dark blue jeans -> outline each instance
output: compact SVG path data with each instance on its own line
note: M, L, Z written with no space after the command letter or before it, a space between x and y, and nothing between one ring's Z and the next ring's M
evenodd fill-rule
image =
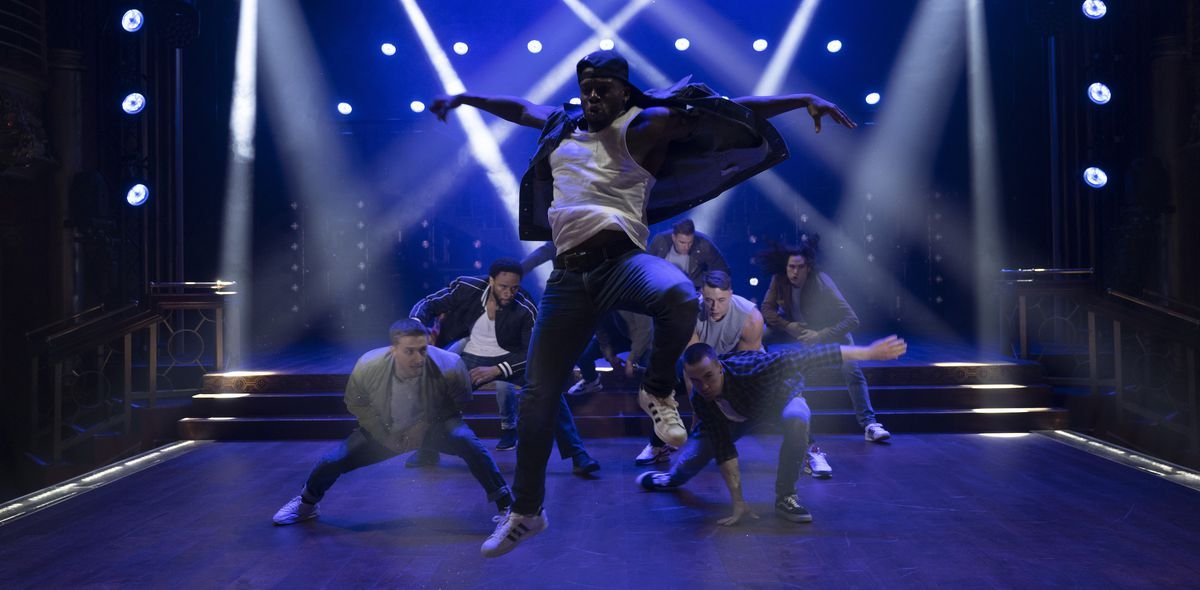
M653 319L654 333L650 358L642 386L651 395L666 397L672 395L675 382L674 366L694 330L698 309L697 295L691 282L675 267L663 259L637 250L604 262L586 273L555 268L547 282L531 337L527 374L527 385L521 396L519 420L514 512L534 515L542 505L545 493L545 474L553 440L554 422L573 367L590 340L601 315L611 310L620 309L648 315Z
M865 376L857 362L844 362L840 368L841 374L847 387L848 393L860 427L865 428L869 424L876 422L876 415L870 400L868 385ZM803 343L798 342L785 332L778 330L764 337L764 341L770 351L786 350L790 348L804 347ZM836 343L854 345L852 334L847 334L843 340Z
M423 442L423 448L432 448L444 453L458 456L464 460L472 474L483 487L489 501L493 502L510 491L496 464L484 445L460 417L454 417L430 428ZM372 438L360 429L356 429L334 449L319 460L309 476L302 493L305 501L312 503L319 502L328 490L342 474L392 458L398 454Z
M796 493L796 482L800 473L803 460L807 454L811 412L803 396L796 396L783 407L780 418L783 429L783 438L779 454L775 491L777 498ZM700 472L716 456L712 440L704 437L700 429L695 428L669 471L669 486L681 486ZM729 422L734 442L757 425L753 420L741 423Z

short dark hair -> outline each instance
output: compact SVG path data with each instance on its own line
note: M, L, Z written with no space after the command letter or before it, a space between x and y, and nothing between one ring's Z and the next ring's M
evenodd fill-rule
M522 278L525 273L520 262L511 258L503 257L505 258L499 258L492 262L489 268L488 276L492 278L503 272L509 272L517 275Z
M688 219L684 219L676 223L672 226L673 234L680 235L695 235L695 224L689 217Z
M720 270L712 270L704 273L702 279L702 286L709 287L725 291L732 291L732 280L729 274Z
M684 364L689 366L699 364L704 358L708 358L714 361L718 359L715 349L709 344L702 342L697 342L687 347L683 354L683 360Z
M418 336L423 337L428 337L429 332L425 325L415 318L405 318L396 321L390 326L389 333L389 340L392 345L396 345L402 337Z

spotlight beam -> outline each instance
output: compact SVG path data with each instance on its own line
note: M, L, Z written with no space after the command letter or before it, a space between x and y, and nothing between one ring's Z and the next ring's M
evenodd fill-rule
M793 64L799 48L811 24L821 0L802 0L794 14L776 50L768 63L767 67L754 90L754 95L772 95L778 93Z
M519 191L517 179L504 161L498 141L485 124L479 109L457 109L457 120L466 134L472 155L484 167L488 180L492 184L504 207L511 217L515 230L519 202ZM403 7L447 94L458 94L466 91L465 87L437 39L423 12L414 0L400 0ZM528 253L537 248L535 244L521 242ZM544 267L535 270L540 281L545 273Z
M998 329L988 299L999 268L1003 246L998 225L1000 217L1000 185L995 137L995 123L984 7L981 0L967 0L968 96L970 139L970 160L973 210L974 250L976 313L975 326L979 350L996 346L999 341Z
M226 182L220 267L220 276L239 283L239 296L229 300L226 321L226 354L230 361L229 369L237 370L250 331L249 316L244 310L252 304L252 202L257 83L257 27L258 9L257 0L243 0L240 7L235 55L235 70L229 122L230 132L229 159Z
M801 43L811 23L820 0L802 0L794 14L777 48L773 52L767 66L751 94L755 95L773 95L777 93L791 68ZM697 225L706 228L714 226L722 216L728 202L727 198L713 199L712 205L696 211L694 221ZM725 192L721 197L731 197L737 187Z

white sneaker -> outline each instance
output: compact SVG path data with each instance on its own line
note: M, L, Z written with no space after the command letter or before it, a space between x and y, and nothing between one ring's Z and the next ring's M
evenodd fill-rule
M671 454L674 450L672 447L665 445L657 447L651 444L647 444L646 446L635 459L635 464L640 466L649 465L657 463L665 463L670 461Z
M828 479L832 477L832 469L827 461L825 453L818 447L814 445L809 450L805 459L803 468L805 473L809 473L813 478L822 479Z
M864 437L867 442L881 442L890 438L891 434L879 423L870 423L865 428Z
M687 442L687 432L678 413L678 406L673 393L665 398L660 398L650 395L644 388L640 388L638 401L640 406L653 420L655 434L666 444L675 447L681 447Z
M595 379L589 382L584 379L580 379L577 383L570 387L567 392L568 395L580 395L597 392L603 390L599 375L597 375Z
M273 522L277 525L288 525L315 518L319 515L319 510L316 504L310 504L303 502L302 497L298 495L292 499L277 511L273 517Z
M496 557L506 554L516 547L518 543L535 535L549 527L544 508L535 515L522 515L509 511L505 514L494 517L492 521L498 523L496 528L492 534L481 546L481 554L485 557Z

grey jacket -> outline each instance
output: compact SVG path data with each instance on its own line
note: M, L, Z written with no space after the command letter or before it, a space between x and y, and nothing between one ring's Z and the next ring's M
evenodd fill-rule
M347 409L358 419L359 426L377 441L386 445L391 439L393 422L403 423L403 420L394 420L391 414L391 381L394 370L394 357L390 346L372 350L360 357L351 373L344 398ZM461 415L458 404L467 402L472 396L471 382L464 362L457 354L429 346L423 375L420 382L421 400L427 422L436 423Z

